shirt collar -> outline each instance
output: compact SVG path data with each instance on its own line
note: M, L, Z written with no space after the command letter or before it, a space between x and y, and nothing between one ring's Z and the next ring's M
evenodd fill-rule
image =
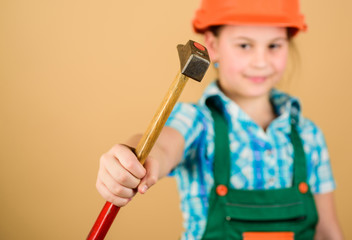
M290 123L298 125L302 121L301 106L299 99L288 94L280 91L279 90L275 88L271 90L270 95L270 99L274 108L274 110L278 117L277 120L281 120L280 119L285 117L285 114L289 119Z
M298 124L301 122L301 110L300 103L298 99L278 90L274 88L270 93L270 99L273 105L275 111L278 117L273 121L274 125L279 128L282 128L282 130L290 131L290 127L291 123ZM199 105L206 107L206 100L212 97L217 97L220 105L231 117L233 124L238 124L238 122L249 124L255 124L252 120L235 102L230 99L222 92L217 83L217 81L214 81L206 88L204 92L199 101Z

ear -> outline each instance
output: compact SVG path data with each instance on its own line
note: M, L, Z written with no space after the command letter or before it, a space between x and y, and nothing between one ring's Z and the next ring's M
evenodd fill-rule
M205 44L209 54L211 62L217 62L218 60L218 37L215 36L212 32L208 31L207 30L204 34L205 40Z

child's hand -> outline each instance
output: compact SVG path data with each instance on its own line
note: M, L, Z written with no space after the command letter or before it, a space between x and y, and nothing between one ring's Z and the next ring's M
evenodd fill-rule
M147 159L145 164L146 170L141 164L131 150L131 149L124 145L117 144L106 153L101 156L100 161L100 165L96 185L98 192L102 195L104 199L119 207L124 206L133 198L137 191L137 186L139 192L144 193L152 185L157 181L157 166L152 168L147 166L152 166L150 159Z

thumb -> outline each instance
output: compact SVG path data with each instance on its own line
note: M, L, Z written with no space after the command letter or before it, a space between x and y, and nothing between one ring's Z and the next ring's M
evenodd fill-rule
M159 177L159 167L158 163L155 159L149 158L148 158L145 163L144 166L146 170L146 174L142 179L138 187L138 192L142 194L143 194L152 186L156 183Z

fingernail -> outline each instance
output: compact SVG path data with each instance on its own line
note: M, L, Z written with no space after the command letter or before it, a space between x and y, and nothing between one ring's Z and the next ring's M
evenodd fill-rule
M147 185L144 185L141 190L143 194L144 193L145 193L148 189Z

